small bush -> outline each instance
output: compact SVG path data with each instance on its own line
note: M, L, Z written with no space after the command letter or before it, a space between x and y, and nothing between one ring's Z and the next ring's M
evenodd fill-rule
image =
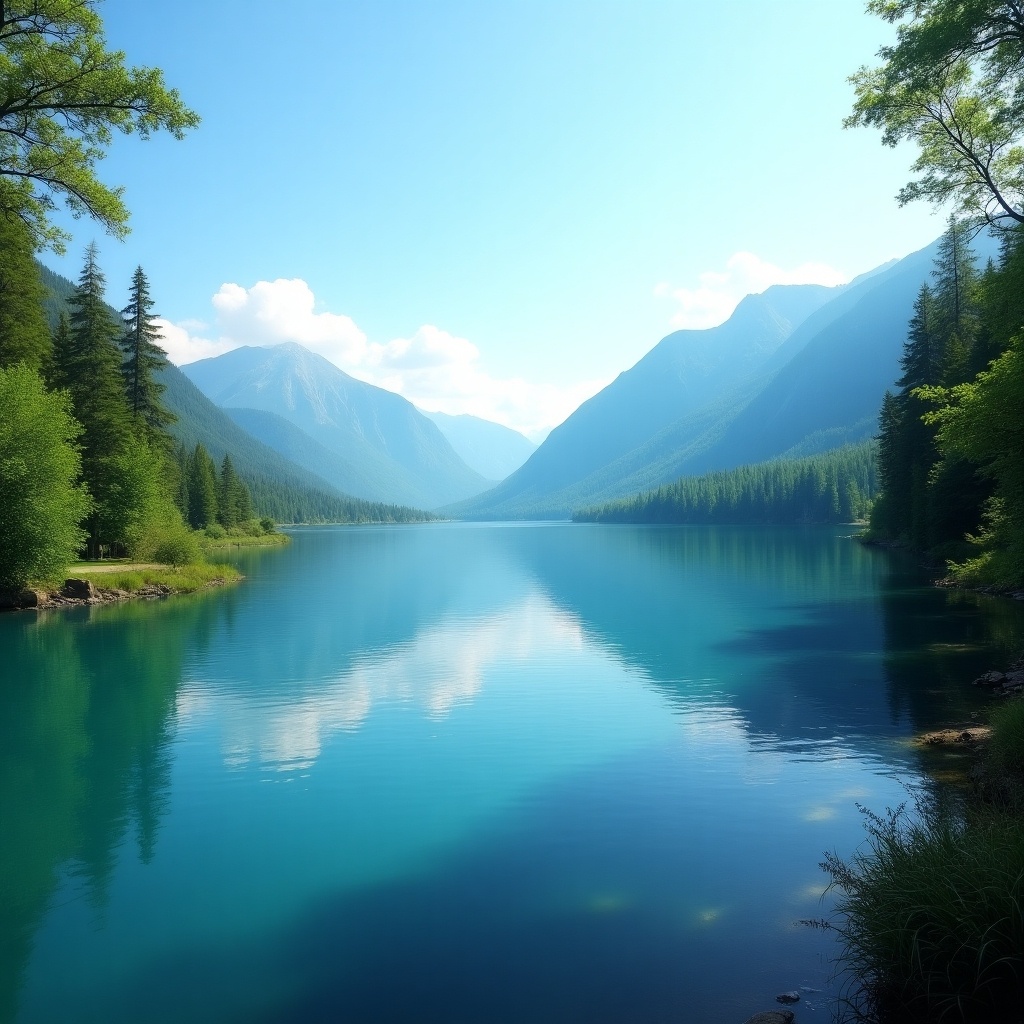
M204 560L198 537L190 530L183 528L169 533L156 544L152 556L153 561L166 565L177 567L200 563Z
M221 540L227 536L227 532L223 526L218 523L213 523L205 527L204 533L207 538L214 540Z
M988 1022L1016 1020L1024 996L1024 822L1015 815L988 813L968 821L960 814L930 806L918 806L919 818L911 818L901 806L883 818L866 811L867 849L846 861L830 853L821 867L831 876L830 888L840 891L833 920L824 923L838 933L843 950L842 963L853 989L848 1004L853 1019L884 1022Z
M259 520L259 524L263 533L268 535L274 533L276 528L276 524L274 520L268 517L264 517Z

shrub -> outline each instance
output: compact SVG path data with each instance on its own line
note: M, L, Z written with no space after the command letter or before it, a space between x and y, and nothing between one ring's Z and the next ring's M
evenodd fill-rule
M268 517L264 517L259 520L259 524L263 533L266 534L271 534L275 532L276 524L274 520Z
M205 527L204 533L207 538L214 540L219 540L223 539L227 536L227 532L223 526L217 523L213 523Z
M159 540L153 550L153 561L175 567L197 564L203 562L203 555L197 535L183 525L180 530L169 531L164 537Z

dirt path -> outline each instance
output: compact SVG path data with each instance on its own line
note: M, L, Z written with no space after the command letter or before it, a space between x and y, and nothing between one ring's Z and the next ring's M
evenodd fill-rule
M158 569L164 569L168 567L157 563L100 562L94 563L78 563L68 568L67 577L72 578L79 574L88 575L126 571Z

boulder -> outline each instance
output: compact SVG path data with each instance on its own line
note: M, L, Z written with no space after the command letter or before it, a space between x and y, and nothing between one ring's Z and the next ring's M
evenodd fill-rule
M1006 678L1005 673L998 671L989 671L974 680L973 685L990 688L1002 686Z
M65 582L61 592L63 596L71 599L80 600L89 600L95 598L96 592L92 582L86 579L69 578Z
M8 589L0 589L0 609L22 609L38 607L41 602L41 596L39 592L28 588L10 588Z
M797 1003L800 999L800 993L794 989L780 994L776 996L777 1002L788 1004Z
M745 1024L792 1024L795 1014L789 1010L774 1010L755 1014L746 1021Z

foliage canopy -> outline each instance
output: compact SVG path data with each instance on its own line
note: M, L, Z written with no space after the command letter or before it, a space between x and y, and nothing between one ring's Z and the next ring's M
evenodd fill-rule
M0 211L21 217L32 233L37 248L48 246L62 252L67 235L49 221L60 199L75 217L86 215L99 221L109 233L122 238L127 232L128 211L122 200L123 189L102 184L95 168L112 141L114 131L148 138L156 131L166 131L180 139L200 118L182 102L176 90L167 88L160 69L126 66L124 52L107 50L96 0L0 0Z
M857 97L846 126L867 125L881 129L885 145L893 147L906 140L917 143L919 154L911 169L918 175L897 193L900 204L923 198L938 204L951 202L959 212L983 216L991 223L1024 223L1024 7L1019 0L869 0L868 11L897 26L897 43L880 49L881 66L874 68L863 67L851 78Z
M7 369L0 368L0 586L23 586L28 580L46 582L58 579L74 557L85 535L79 525L89 511L91 501L85 489L77 482L82 462L75 442L81 429L72 416L67 392L48 393L40 376L23 362Z

